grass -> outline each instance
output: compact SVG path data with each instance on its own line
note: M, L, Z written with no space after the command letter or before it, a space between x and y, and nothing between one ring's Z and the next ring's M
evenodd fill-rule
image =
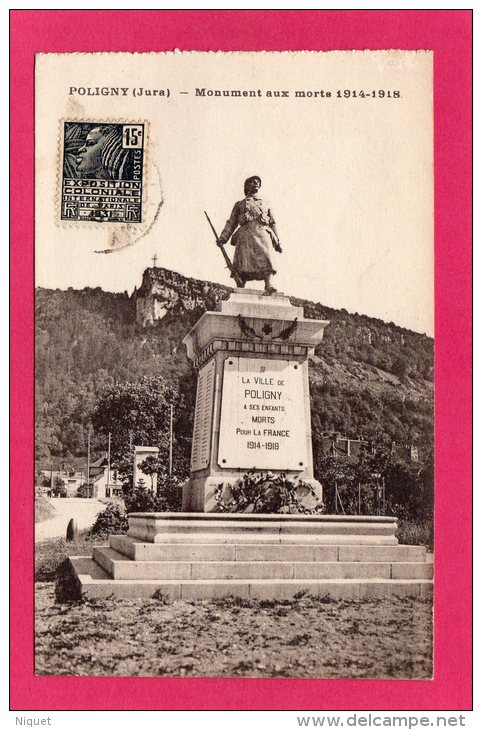
M35 523L37 523L51 519L55 516L55 510L54 508L45 497L35 497Z
M48 539L36 544L35 547L35 582L51 582L55 581L63 574L66 558L71 555L91 556L93 546L102 544L102 540L97 536L91 536L90 532L85 531L74 541L68 542L62 537Z

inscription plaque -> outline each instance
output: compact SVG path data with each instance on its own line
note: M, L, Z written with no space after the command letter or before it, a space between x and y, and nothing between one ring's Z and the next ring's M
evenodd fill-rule
M307 464L306 421L305 415L302 366L296 361L286 360L270 360L240 357L230 357L225 360L224 367L218 461L219 466L226 468L265 469L303 471Z
M212 421L213 419L213 400L214 386L215 364L213 359L199 371L198 376L192 446L191 457L191 471L197 471L208 467L210 455Z

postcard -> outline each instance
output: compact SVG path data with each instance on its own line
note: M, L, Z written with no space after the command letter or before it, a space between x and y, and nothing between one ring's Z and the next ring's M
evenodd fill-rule
M212 659L212 630L208 631L210 651L176 648L170 635L168 655L139 665L124 651L116 662L111 635L104 635L108 655L103 659L101 637L80 638L63 665L64 634L56 651L39 641L36 669L40 674L135 675L374 677L430 678L433 557L433 147L432 54L427 51L350 51L306 53L39 54L36 59L36 131L37 451L41 497L56 515L38 523L39 552L47 536L58 537L60 513L97 531L94 515L104 501L115 534L115 519L124 502L129 517L127 537L109 535L108 548L89 544L94 557L71 557L82 597L162 597L179 602L226 598L228 616L237 598L230 659ZM356 619L344 630L356 634L356 656L313 660L313 651L326 652L325 642L296 622L287 633L279 623L292 620L292 610L275 608L280 634L260 625L252 635L239 628L261 601L293 600L293 611L313 599L331 607L339 600L353 599ZM376 661L357 616L375 597L378 610L366 622L379 627ZM393 666L394 639L382 627L399 623L397 652L413 647ZM40 636L45 612L45 586L38 603ZM95 643L97 660L77 661ZM284 634L288 652L282 658L279 640Z
M220 680L230 683L272 680L368 680L397 687L399 679L421 693L438 684L434 647L434 586L447 580L435 520L447 497L436 485L438 448L433 414L438 395L434 357L440 331L436 326L436 169L434 165L434 62L433 48L395 48L335 50L164 50L153 52L36 52L35 57L35 443L34 448L35 572L33 681L109 681Z

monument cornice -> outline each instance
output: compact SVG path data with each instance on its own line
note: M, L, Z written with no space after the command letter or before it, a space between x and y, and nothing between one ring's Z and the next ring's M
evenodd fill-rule
M228 338L221 338L213 337L192 361L197 370L214 355L217 351L225 351L227 354L236 352L244 354L249 357L251 355L266 355L283 356L303 360L312 355L315 347L305 344L301 344L277 342L270 341L266 342L260 342L246 339Z
M267 297L257 290L237 290L221 303L221 310L216 312L205 312L184 338L188 357L197 367L204 362L209 355L220 349L232 350L237 349L249 353L308 356L314 352L314 348L322 341L324 328L330 323L326 320L304 319L302 308L293 306L288 297L281 295Z

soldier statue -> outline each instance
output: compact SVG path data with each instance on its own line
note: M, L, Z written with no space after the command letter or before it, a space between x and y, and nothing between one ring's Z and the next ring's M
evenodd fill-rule
M271 260L271 247L281 254L282 250L273 214L268 204L259 197L258 193L261 186L261 179L257 176L251 176L244 183L245 198L234 205L231 215L217 241L218 245L223 247L231 237L231 244L235 246L234 260L231 269L231 275L240 287L244 287L247 281L256 280L264 280L265 286L265 293L269 295L276 291L271 282L271 277L276 273Z

